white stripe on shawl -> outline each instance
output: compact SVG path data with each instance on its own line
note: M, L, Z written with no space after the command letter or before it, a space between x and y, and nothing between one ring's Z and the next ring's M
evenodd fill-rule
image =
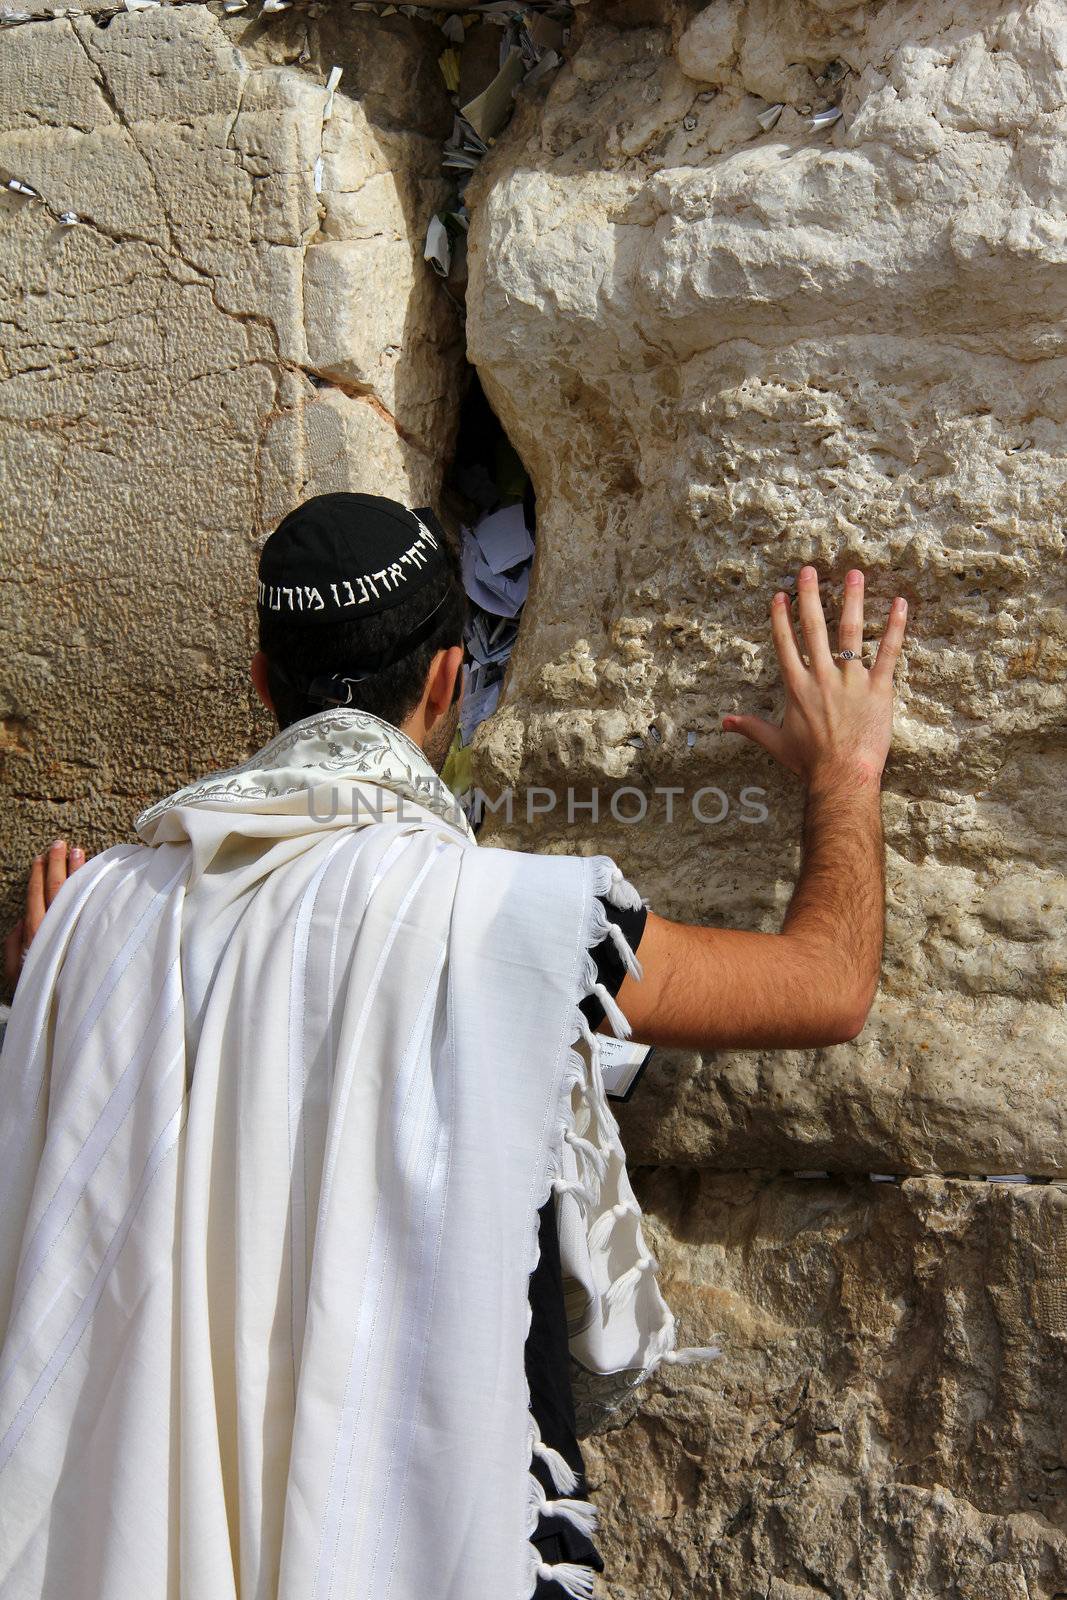
M152 932L156 923L168 907L166 898L188 871L188 861L180 852L178 869L161 888L152 890L150 898L138 921L104 975L84 1012L73 1039L65 1051L73 1068L93 1026L99 1021L107 1004L138 951ZM128 875L130 879L137 878L139 889L147 876L142 868L141 872Z
M306 1313L307 1285L307 1193L304 1103L307 1083L305 1045L308 962L311 924L324 878L333 859L344 846L351 850L351 839L343 833L332 842L303 893L297 912L290 983L288 1062L288 1131L291 1180L289 1222L290 1250L290 1318L294 1393L297 1385ZM356 850L348 871L354 870Z
M377 1538L367 1571L366 1592L373 1600L390 1594L398 1554L403 1507L415 1439L417 1415L422 1404L424 1375L429 1345L430 1318L436 1292L441 1243L446 1211L446 1198L452 1155L452 1112L456 1061L450 1023L448 1037L437 1040L434 1056L441 1064L440 1076L434 1076L435 1114L432 1125L436 1134L418 1230L410 1227L407 1236L408 1290L399 1314L403 1345L394 1364L395 1381L389 1383L390 1392L406 1397L406 1404L399 1409L392 1437L384 1442L386 1467ZM380 1553L382 1532L392 1528L392 1548ZM382 1571L379 1566L388 1556L388 1566Z
M312 919L323 896L330 867L343 849L346 863L333 921L329 951L327 995L334 994L337 952L343 927L357 928L390 868L412 843L412 835L404 832L390 841L382 852L360 902L349 904L348 891L363 849L380 837L380 827L370 826L353 838L350 832L343 833L331 845L304 892L298 909L290 987L289 1038L289 1129L291 1185L290 1232L291 1292L290 1315L294 1393L297 1385L305 1329L308 1283L308 1189L304 1100L307 1080L307 1063L305 1055ZM336 1056L336 1008L330 1005L327 1033L330 1043L326 1074L331 1082Z
M47 1082L43 1074L35 1071L40 1052L45 1045L48 1025L52 1012L53 994L49 984L34 991L29 977L36 962L48 960L52 956L48 934L52 931L45 926L34 939L20 982L21 989L35 994L32 1009L14 1011L4 1038L4 1049L28 1061L30 1069L22 1075L26 1084L37 1082L33 1104L20 1106L0 1131L0 1208L5 1204L4 1175L9 1171L11 1154L31 1125ZM67 912L73 932L66 945L68 955L87 937L86 929L93 925L94 917L78 920L78 914L103 880L122 860L129 859L130 850L118 851L98 867L93 862L84 867L63 888L69 891ZM104 902L105 906L117 890L133 873L112 887Z
M383 943L364 1000L363 1008L345 1067L327 1149L324 1166L317 1227L321 1230L325 1223L352 1081L358 1061L358 1049L369 1018L370 1008L378 992L379 984L398 932L405 916L440 851L441 846L429 857L416 874L398 909L389 933Z
M169 968L145 1030L128 1062L118 1075L113 1088L91 1131L65 1172L43 1212L24 1253L16 1286L12 1317L17 1316L34 1280L74 1213L90 1179L128 1114L144 1083L146 1074L163 1035L174 1018L181 1001L181 988L177 961Z
M347 1569L344 1548L354 1540L353 1516L344 1521L345 1500L368 1380L371 1335L378 1322L384 1277L388 1264L386 1247L391 1235L390 1193L379 1190L373 1219L369 1257L347 1371L342 1408L339 1416L315 1577L315 1600L330 1600L339 1564ZM424 1115L431 1082L428 1072L415 1077L415 1067L422 1059L444 956L442 952L427 982L393 1091L393 1104L400 1107L394 1130L394 1152L399 1162L412 1140L413 1116L409 1106L413 1085L421 1087L422 1101L415 1101L415 1112ZM399 906L373 972L345 1070L333 1132L336 1142L340 1137L359 1045L393 942L414 897L445 846L439 842L419 870ZM328 1184L324 1173L320 1228L327 1214ZM361 1460L368 1459L364 1428ZM366 1506L361 1505L355 1514L361 1523ZM358 1399L351 1398L354 1383L358 1384Z
M184 1115L183 1104L173 1114L156 1139L133 1196L119 1225L112 1237L90 1289L83 1299L63 1338L53 1352L0 1442L0 1474L5 1469L29 1425L61 1373L88 1326L139 1210L161 1165L177 1141Z

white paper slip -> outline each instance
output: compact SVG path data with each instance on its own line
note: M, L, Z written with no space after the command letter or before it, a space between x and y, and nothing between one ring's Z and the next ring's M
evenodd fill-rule
M529 559L533 555L534 542L525 525L523 505L515 503L482 517L471 531L488 568L494 576L499 575Z
M609 1099L620 1101L628 1101L654 1052L655 1047L618 1039L608 1036L598 1036L601 1068L605 1089Z
M501 693L503 682L502 676L486 682L484 668L465 669L464 689L460 705L460 728L462 745L469 745L477 727L495 711Z
M492 81L481 94L460 108L463 115L482 139L489 140L499 132L511 113L514 91L523 78L525 69L520 48L512 48L507 58Z
M485 610L498 617L515 618L525 601L529 584L529 567L521 568L516 577L510 578L504 573L494 574L486 561L479 544L468 530L464 528L461 549L461 570L465 590L468 596Z
M436 272L441 276L447 276L451 263L451 248L447 230L440 218L435 215L429 221L424 248L424 259L430 262Z

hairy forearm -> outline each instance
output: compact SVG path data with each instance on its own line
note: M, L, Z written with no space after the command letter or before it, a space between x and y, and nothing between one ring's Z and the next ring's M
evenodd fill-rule
M880 787L877 776L854 769L817 777L808 788L805 804L801 872L783 924L783 936L804 952L827 984L826 999L849 1031L859 1031L876 991L882 958L885 901L884 858Z
M779 934L678 924L650 913L639 953L646 974L641 982L626 978L619 995L620 1005L633 1026L635 1037L650 1043L710 1050L729 1048L812 1048L846 1041L861 1029L875 990L881 956L884 907L882 831L878 785L852 781L813 783L806 802L801 872Z

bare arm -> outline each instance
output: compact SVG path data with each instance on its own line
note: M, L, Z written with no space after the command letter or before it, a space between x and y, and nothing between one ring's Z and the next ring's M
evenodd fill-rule
M884 892L880 783L892 729L892 678L905 630L906 604L895 600L874 666L869 672L857 658L837 663L831 654L814 569L802 570L798 582L800 620L810 661L801 658L784 593L772 602L772 631L787 693L786 712L780 727L753 717L726 717L723 726L756 741L799 776L807 786L801 871L780 934L689 926L649 915L640 950L644 979L625 979L618 1000L638 1039L651 1043L702 1048L811 1047L842 1042L861 1031L876 991L882 951ZM863 624L863 578L859 572L848 574L839 645L859 657Z

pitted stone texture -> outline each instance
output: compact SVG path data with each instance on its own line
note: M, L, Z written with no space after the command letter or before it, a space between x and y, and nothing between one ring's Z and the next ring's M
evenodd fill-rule
M600 1541L608 1569L603 1591L614 1600L757 1600L1053 1600L1067 1591L1067 1379L1067 1196L1056 1189L917 1179L898 1187L842 1180L833 1183L661 1171L642 1175L641 1192L669 1301L679 1314L685 1339L702 1344L717 1333L724 1355L711 1367L670 1369L627 1414L583 1446L593 1494L604 1515Z
M587 812L559 838L544 823L504 835L512 842L599 846L617 832L621 861L658 911L692 920L776 927L795 874L798 802L792 782L719 723L725 711L772 712L781 704L767 618L771 594L806 561L815 561L835 601L848 566L866 568L873 636L894 593L908 596L912 615L886 799L891 935L878 1007L858 1045L823 1053L661 1060L649 1156L737 1165L1053 1173L1067 1170L1064 905L1065 643L1063 536L1067 436L1067 214L1064 203L1067 14L1055 3L851 6L717 3L709 11L630 31L600 25L587 9L583 40L539 107L529 106L477 175L470 250L469 351L537 487L539 544L534 586L503 706L480 736L481 783L721 787L734 807L725 827L697 823L591 830ZM746 827L739 818L741 790L764 787L769 821ZM810 112L839 102L844 115L830 130L811 131ZM778 100L786 108L767 134L756 118Z
M87 17L32 23L0 32L0 166L38 191L40 200L5 196L1 247L0 442L8 490L1 744L8 795L2 856L12 893L21 885L30 855L60 832L96 849L127 835L140 805L197 774L239 758L267 732L246 682L253 637L254 559L258 539L304 494L346 487L434 500L456 425L462 354L460 328L421 253L427 219L446 194L439 175L439 141L452 125L446 94L426 68L425 23L354 15L263 26L219 19L201 5L117 15L104 29ZM346 70L326 126L324 77L335 62ZM83 220L70 228L57 220L70 210Z

